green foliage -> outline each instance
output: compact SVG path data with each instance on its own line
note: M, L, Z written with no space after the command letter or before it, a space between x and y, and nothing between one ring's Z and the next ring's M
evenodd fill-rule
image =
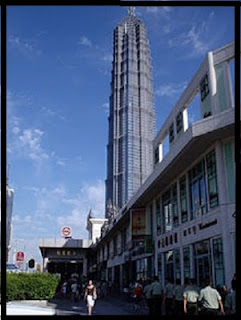
M47 273L42 274L38 273L7 273L7 301L18 300L48 300L53 298L59 281L58 276Z

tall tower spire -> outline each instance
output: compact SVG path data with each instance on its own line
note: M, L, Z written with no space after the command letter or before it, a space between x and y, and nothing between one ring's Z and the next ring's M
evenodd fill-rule
M128 16L135 16L135 7L130 7L132 6L128 7Z
M128 16L114 29L113 64L111 85L109 123L109 133L107 149L107 168L106 191L106 218L109 211L122 209L150 174L153 170L153 143L155 132L155 116L152 77L152 71L149 47L149 43L145 26L143 22L135 17L135 7L128 7Z

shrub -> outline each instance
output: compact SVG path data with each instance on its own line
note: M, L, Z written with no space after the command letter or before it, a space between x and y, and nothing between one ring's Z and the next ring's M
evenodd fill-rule
M53 298L59 281L58 277L55 275L47 273L42 274L36 273L7 273L7 301L16 300L48 300Z

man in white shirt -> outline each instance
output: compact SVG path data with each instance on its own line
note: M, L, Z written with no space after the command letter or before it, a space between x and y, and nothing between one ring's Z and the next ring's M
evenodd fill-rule
M218 315L218 310L220 305L221 312L221 315L225 315L221 297L217 290L213 288L211 288L211 284L210 279L206 279L205 282L206 287L200 291L200 294L198 300L202 305L202 314L207 315Z
M157 315L161 315L162 305L162 298L161 293L162 295L162 290L161 285L159 281L158 276L154 276L154 280L152 284L151 285L151 293L153 301L153 314Z

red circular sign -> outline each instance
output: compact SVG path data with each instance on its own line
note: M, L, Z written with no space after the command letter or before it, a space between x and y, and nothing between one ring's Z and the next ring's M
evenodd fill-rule
M62 227L62 236L66 237L70 237L72 232L71 227Z

